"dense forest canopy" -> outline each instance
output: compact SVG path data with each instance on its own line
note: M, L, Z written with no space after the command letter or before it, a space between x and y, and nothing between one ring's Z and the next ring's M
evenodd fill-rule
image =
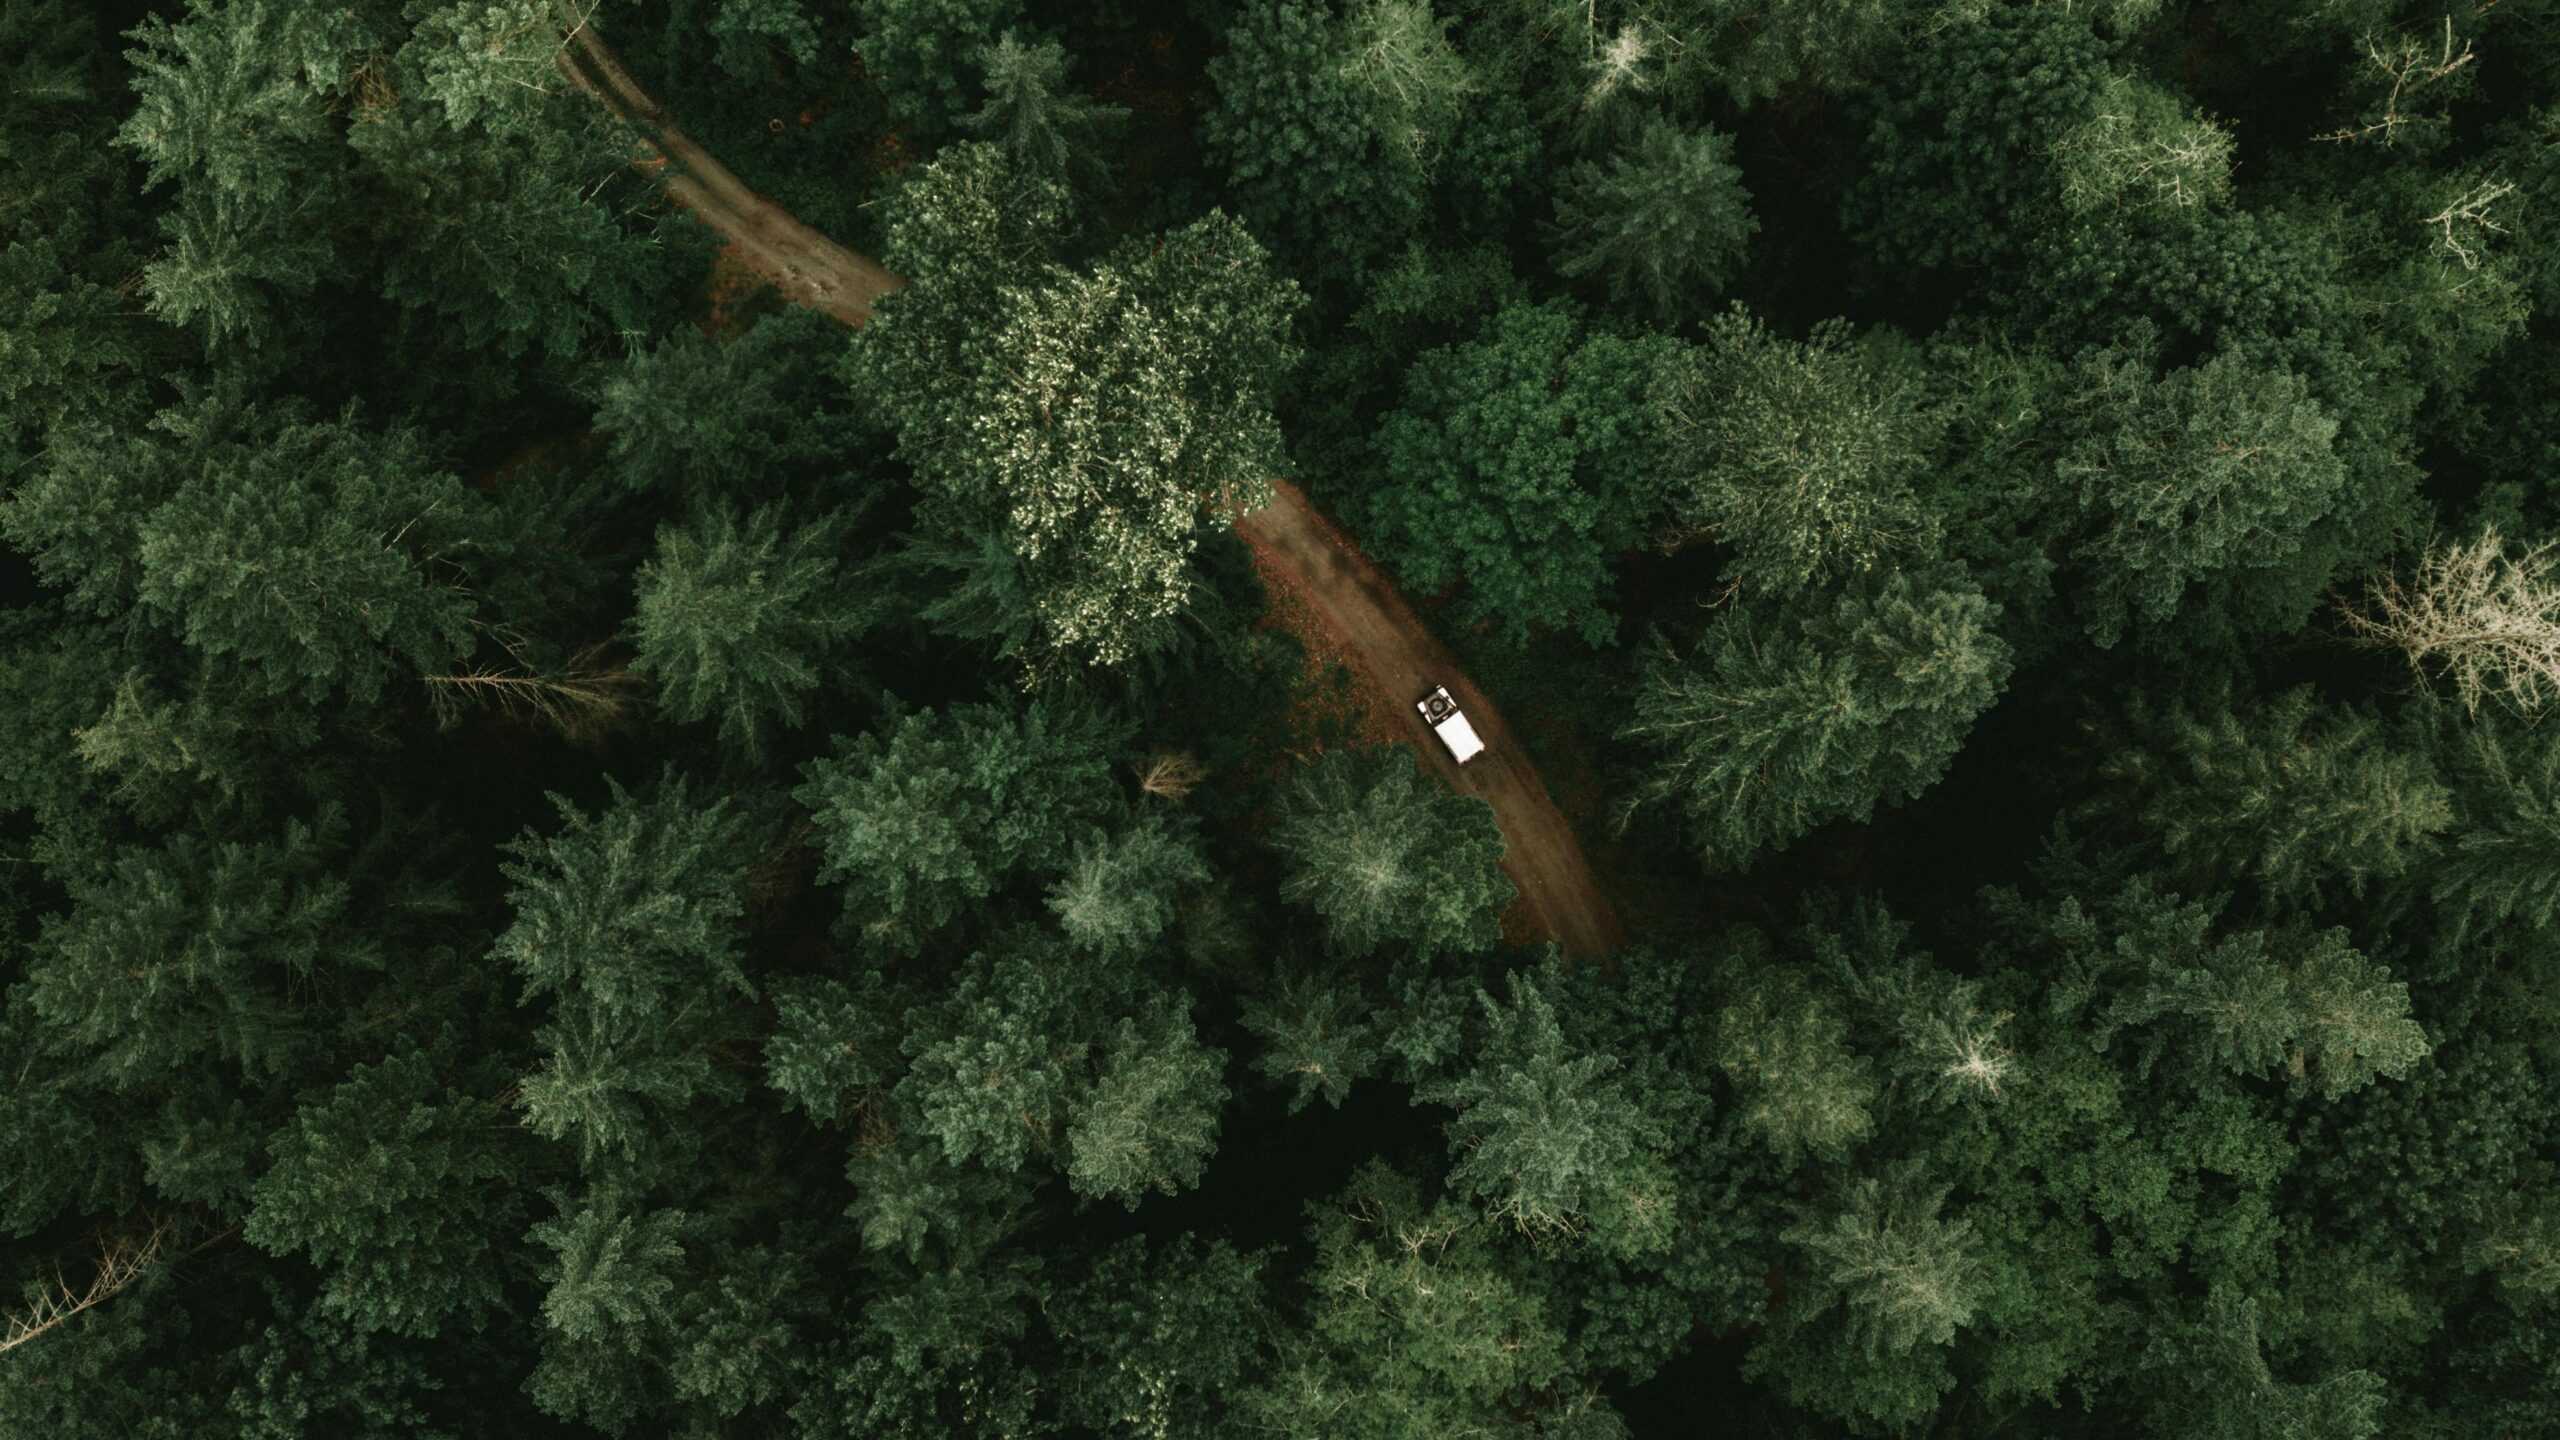
M2155 1440L2560 1436L2560 0L0 0L0 1436L10 1440L1029 1437L2071 1436ZM1628 943L1607 955L1549 945L1509 818L1408 745L1423 733L1235 525L1288 479L1369 556L1503 718L1491 764L1553 792ZM905 278L858 329L789 302L664 186L673 167L562 63L586 30L756 194Z

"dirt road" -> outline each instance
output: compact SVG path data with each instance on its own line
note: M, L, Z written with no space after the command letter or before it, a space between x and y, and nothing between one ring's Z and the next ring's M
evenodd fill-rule
M1289 587L1328 630L1329 652L1353 658L1369 706L1460 791L1488 802L1507 845L1503 868L1520 894L1505 920L1505 933L1522 942L1555 941L1570 959L1602 958L1625 944L1618 921L1567 821L1497 709L1464 673L1378 568L1291 483L1277 482L1273 501L1237 522L1271 582ZM693 142L635 81L592 27L581 26L560 52L560 67L583 88L649 138L663 157L643 162L661 170L669 195L730 241L732 252L795 303L820 309L852 327L867 322L874 299L905 282L875 261L836 244L745 185ZM1465 767L1454 764L1421 722L1412 704L1434 684L1445 685L1470 717L1488 750Z
M1520 893L1505 928L1514 938L1556 941L1569 958L1598 958L1625 944L1613 910L1599 888L1572 829L1499 712L1413 612L1400 593L1342 531L1318 512L1295 485L1281 480L1270 503L1241 517L1238 531L1267 563L1265 577L1289 585L1330 630L1334 653L1355 656L1368 702L1458 790L1490 804L1507 846L1502 867ZM1465 766L1456 765L1423 723L1413 704L1434 685L1445 685L1478 730L1487 750Z
M792 303L821 310L850 327L865 324L877 297L906 283L874 260L842 247L749 187L688 137L663 108L635 82L617 56L590 25L580 25L558 52L558 68L615 114L638 129L659 153L647 164L658 172L668 195L727 240L730 255L765 278Z

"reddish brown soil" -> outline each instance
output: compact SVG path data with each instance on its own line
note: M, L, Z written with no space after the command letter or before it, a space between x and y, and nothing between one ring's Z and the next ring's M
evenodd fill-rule
M1569 959L1598 958L1622 948L1625 936L1568 822L1502 717L1371 561L1293 485L1282 481L1269 503L1237 521L1275 598L1276 618L1300 636L1313 662L1339 662L1359 680L1367 697L1360 738L1402 739L1457 790L1488 802L1507 846L1502 866L1519 893L1503 924L1515 943L1556 942ZM905 282L874 261L837 245L748 187L687 138L667 113L639 87L593 28L581 26L559 53L563 71L646 137L657 151L640 162L662 172L668 194L731 243L726 254L770 280L785 297L857 327L868 320L873 300ZM1445 685L1470 717L1488 749L1463 768L1451 761L1416 713L1413 703L1434 685Z
M1326 651L1345 658L1372 694L1371 716L1386 719L1455 789L1487 801L1507 844L1503 867L1520 893L1504 927L1515 939L1554 940L1569 958L1595 958L1622 948L1625 938L1570 826L1501 715L1412 611L1398 591L1338 526L1316 511L1296 485L1276 481L1273 501L1239 520L1239 531L1264 562L1263 573L1295 593L1323 623ZM1412 707L1433 685L1445 685L1478 730L1487 750L1464 767L1453 762Z

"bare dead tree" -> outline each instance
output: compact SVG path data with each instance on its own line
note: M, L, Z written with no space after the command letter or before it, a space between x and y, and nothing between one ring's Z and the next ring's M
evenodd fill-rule
M140 1280L158 1264L173 1224L166 1215L155 1219L148 1233L102 1233L95 1271L83 1282L75 1281L71 1271L58 1262L51 1275L38 1282L34 1296L25 1309L9 1316L0 1331L0 1355L19 1348L107 1301Z
M485 707L507 716L545 725L574 742L587 743L625 722L645 683L621 662L605 659L603 644L586 647L556 666L538 667L523 662L519 645L501 641L511 664L422 677L441 724L452 725L469 709Z
M2529 718L2560 697L2560 546L2544 544L2513 555L2493 527L2468 542L2435 542L2408 576L2386 573L2370 584L2363 606L2341 610L2347 636L2357 644L2399 650L2423 679L2442 674L2466 707L2475 711L2484 699L2494 698Z
M1147 795L1177 803L1186 799L1189 793L1207 774L1206 766L1189 754L1158 749L1133 765L1141 792Z

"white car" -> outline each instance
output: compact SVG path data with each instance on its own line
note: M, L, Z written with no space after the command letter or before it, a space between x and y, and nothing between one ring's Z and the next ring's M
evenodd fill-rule
M1457 763L1462 765L1483 752L1486 746L1444 686L1437 686L1417 703L1416 709Z

